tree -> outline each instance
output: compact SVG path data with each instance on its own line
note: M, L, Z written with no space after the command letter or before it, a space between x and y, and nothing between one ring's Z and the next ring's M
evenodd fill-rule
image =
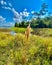
M48 5L45 3L43 3L41 7L41 11L40 9L39 13L40 11L40 15L45 15L48 11L47 7L48 9Z
M41 20L39 21L41 22L37 21L38 25L35 27L40 28L45 28L46 26L46 25L43 20Z
M37 24L36 21L37 20L32 19L32 21L30 23L31 27L34 28L35 28Z
M19 25L16 21L15 23L15 27L18 27Z
M47 10L48 6L46 3L43 3L39 12L34 12L33 14L35 15L38 20L39 20L41 16L45 15L45 14L49 11Z
M33 15L35 15L36 19L36 24L38 25L35 25L35 22L32 21L31 24L32 27L37 27L41 28L46 27L46 24L44 22L46 21L42 21L44 20L40 17L46 15L47 11L48 13L47 7L48 9L48 5L45 3L43 3L39 12L34 12Z

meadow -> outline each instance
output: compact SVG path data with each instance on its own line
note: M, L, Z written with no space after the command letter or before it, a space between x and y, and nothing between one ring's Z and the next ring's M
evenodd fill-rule
M42 28L44 29L36 29L34 30L33 28L34 32L32 34L34 35L30 35L29 39L28 40L26 39L24 34L17 32L19 33L16 33L16 35L12 35L8 33L6 33L0 32L0 65L52 65L52 35L51 37L52 33L52 29L46 29ZM23 27L20 31L22 31L23 33L25 32L21 30L23 29ZM10 29L14 30L14 28L12 28ZM41 34L38 33L42 32L41 33ZM17 29L16 27L15 30Z

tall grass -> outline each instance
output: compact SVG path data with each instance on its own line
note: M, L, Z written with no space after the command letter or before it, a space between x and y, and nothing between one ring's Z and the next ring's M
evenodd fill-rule
M26 39L24 35L25 34L19 34L19 33L14 36L13 36L9 34L0 33L0 65L52 65L52 37L47 38L49 37L41 37L36 35L32 35L30 36L28 42Z
M41 36L48 37L50 37L51 36L52 38L52 28L35 28L34 30L34 34Z

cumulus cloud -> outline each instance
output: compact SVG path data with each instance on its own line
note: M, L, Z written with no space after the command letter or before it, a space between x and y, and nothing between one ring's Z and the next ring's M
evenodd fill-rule
M8 4L6 1L2 0L0 2L1 5L6 5L10 7L12 7L12 5L9 1Z
M25 11L27 11L26 7L24 10Z
M13 20L17 22L21 22L22 21L22 17L20 16L19 18L15 18L14 16Z
M12 4L10 3L8 3L3 0L1 0L0 3L2 6L3 4L2 8L6 9L11 10Z
M7 19L1 16L0 17L0 22L3 22Z
M28 17L30 13L28 12L23 11L22 15L25 17Z
M32 11L31 10L31 14L34 14L36 12Z
M13 20L16 21L21 22L22 20L22 15L19 13L13 8L12 8L11 12L12 11L14 15Z
M8 3L11 8L12 6L12 4L10 3Z
M10 10L13 12L14 16L13 20L19 22L23 21L23 17L28 17L30 13L28 12L26 11L28 10L23 10L25 11L18 13L20 12L18 12L13 8Z
M11 10L11 8L9 7L1 7L5 9Z
M13 20L16 21L20 22L24 19L22 18L27 18L28 17L30 13L26 11L28 10L25 8L24 11L23 11L19 13L19 12L15 10L15 7L14 9L11 3L8 3L8 4L5 2L2 0L1 0L1 4L4 5L4 3L5 3L5 5L7 4L8 6L2 6L2 8L7 9L5 10L10 10L14 15Z
M19 14L13 7L11 10L14 14L16 17L20 15Z
M7 3L5 1L1 0L0 3L2 5L7 5Z
M13 8L12 7L12 11L16 17L21 16L28 17L30 13L24 10L24 11L19 13Z
M24 17L28 17L30 13L26 11L28 10L27 9L23 9L25 10L22 12L22 14Z
M3 8L8 9L12 7L12 4L10 2L6 2L3 0L1 0L0 3L2 6L3 4ZM6 6L6 7L5 8L5 6Z

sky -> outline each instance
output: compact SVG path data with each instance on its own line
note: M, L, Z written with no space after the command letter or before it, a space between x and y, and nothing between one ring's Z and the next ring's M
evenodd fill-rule
M38 12L41 8L42 3L46 2L45 3L49 6L48 7L49 12L52 12L52 0L0 0L0 26L5 25L14 25L15 22L20 22L24 19L22 18L26 18L28 21L30 19L32 14L36 11Z

